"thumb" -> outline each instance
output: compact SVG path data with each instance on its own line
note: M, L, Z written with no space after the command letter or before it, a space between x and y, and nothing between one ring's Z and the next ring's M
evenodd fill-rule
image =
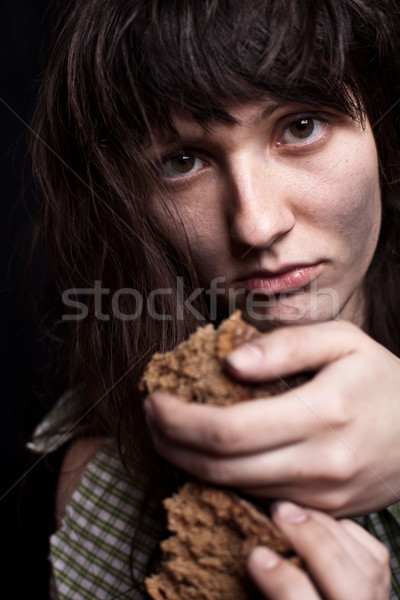
M358 327L348 321L330 321L330 322L284 327L262 335L236 349L225 358L227 371L237 379L255 382L259 382L306 371L315 371L332 362L353 352L369 339Z

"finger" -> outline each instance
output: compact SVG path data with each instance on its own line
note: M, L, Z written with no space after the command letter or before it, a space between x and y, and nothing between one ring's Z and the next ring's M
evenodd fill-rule
M226 456L209 453L203 450L173 442L164 436L163 432L150 426L154 446L158 453L166 460L199 478L214 484L232 486L247 490L250 495L270 498L283 497L288 498L297 497L303 502L329 510L332 506L326 503L329 499L326 492L333 489L332 500L339 499L339 492L337 484L337 476L326 471L326 457L321 453L315 453L311 465L306 444L296 444L286 447L279 447L270 451ZM317 501L320 494L322 499L322 506Z
M325 598L340 599L348 597L371 598L387 598L390 578L388 566L377 561L371 554L365 543L360 543L354 536L349 533L347 526L343 526L326 514L321 512L304 508L290 502L284 502L275 504L273 511L273 520L288 538L294 549L305 561L307 568L322 594ZM327 574L326 565L330 566Z
M226 368L235 378L256 382L265 381L303 371L315 371L327 364L355 351L358 347L369 339L354 325L345 321L332 321L325 323L288 327L277 329L241 346L226 357Z
M329 389L323 397L309 382L285 394L266 399L251 400L224 407L185 403L163 392L155 392L145 400L145 410L149 426L163 432L166 439L200 449L216 455L227 455L251 452L263 449L271 449L277 446L292 444L311 436L314 431L324 425L324 418L319 415L322 406L331 406ZM318 403L313 398L317 391L321 405L314 407Z
M248 558L247 565L248 571L255 584L265 597L275 600L319 600L321 599L307 575L288 561L284 560L271 550L263 547L256 547L251 552Z
M389 562L390 556L388 549L383 544L370 534L362 527L353 521L348 519L344 519L339 521L340 526L345 529L350 536L354 539L357 544L361 545L372 555L373 559L383 564L387 564Z
M265 482L265 476L263 481L254 486L250 486L236 485L235 488L244 496L256 499L260 503L280 498L284 498L288 501L293 501L311 508L323 511L334 517L338 518L345 515L359 514L358 505L353 509L347 490L340 487L328 479L316 482L312 478L299 480L294 478L289 482L275 482L272 478Z
M248 487L256 490L260 485L260 481L264 482L267 478L270 483L282 483L282 471L280 465L285 468L284 476L295 479L296 462L290 460L286 461L282 458L276 458L283 451L272 452L268 454L253 454L233 456L228 458L218 456L177 444L165 439L161 432L151 429L154 446L158 453L166 460L197 477L210 483L238 487Z

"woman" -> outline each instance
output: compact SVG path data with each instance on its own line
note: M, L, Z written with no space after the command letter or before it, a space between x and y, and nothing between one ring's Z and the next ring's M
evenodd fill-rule
M79 594L90 585L92 595L132 592L138 598L150 555L161 535L156 503L176 486L176 479L154 452L152 442L163 458L202 478L238 488L258 497L291 500L341 517L365 515L361 523L384 541L384 530L392 530L392 598L400 597L396 554L398 539L397 391L400 380L398 298L399 154L397 130L399 88L398 9L394 1L217 1L76 0L64 10L49 58L33 125L34 169L42 195L37 214L53 261L70 337L63 343L72 390L35 437L59 444L72 437L59 484L60 529L52 538L52 558L58 595ZM148 431L136 383L152 352L170 350L201 322L220 319L237 307L261 329L275 330L229 356L226 366L234 377L255 382L309 369L317 374L306 384L277 398L232 407L223 412L204 406L182 406L177 399L156 393L145 401ZM129 513L129 533L134 536L131 569L111 569L109 550L101 546L105 514L97 511L95 484L102 482L102 495L113 494L104 476L110 464L114 483L122 482L120 513ZM304 530L318 518L332 524L338 544L348 537L373 560L378 542L353 530L316 511ZM310 567L316 583L307 582L308 597L346 598L331 575ZM385 568L379 577L366 578L364 598L386 597ZM346 562L347 597L354 597L354 583L360 579L359 567ZM93 534L95 552L86 554L87 567L82 567L84 542ZM84 492L92 504L84 518ZM77 521L83 523L74 547ZM249 569L258 578L253 556ZM105 585L104 572L113 580ZM126 551L117 556L126 563Z

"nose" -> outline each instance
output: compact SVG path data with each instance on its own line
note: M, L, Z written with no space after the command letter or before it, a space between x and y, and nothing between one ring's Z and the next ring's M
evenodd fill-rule
M287 183L282 178L282 173L273 164L268 165L266 160L246 156L233 163L230 170L229 185L229 212L231 237L234 242L253 247L267 248L291 231L296 223Z

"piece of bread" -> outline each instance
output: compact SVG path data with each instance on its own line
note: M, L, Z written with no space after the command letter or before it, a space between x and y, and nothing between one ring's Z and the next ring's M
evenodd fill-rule
M217 330L210 324L199 328L185 341L180 344L173 350L164 354L155 353L145 370L139 388L150 393L156 390L168 392L187 402L195 402L219 405L229 405L243 400L274 395L285 392L304 381L303 375L279 379L260 385L243 384L233 380L226 374L223 359L227 354L240 345L250 341L261 334L258 330L244 321L241 317L240 311L236 311L230 318L223 320Z
M175 534L161 543L163 558L159 572L146 579L146 588L152 600L254 600L260 597L246 574L246 557L251 548L257 545L265 545L285 555L291 554L290 545L268 517L260 509L234 492L191 480L181 488L178 493L164 501L168 517L168 529ZM141 389L150 392L160 390L172 393L187 402L198 402L219 405L227 405L246 400L275 395L305 382L306 376L300 375L259 385L242 384L232 379L224 371L224 357L238 346L250 341L261 334L256 329L242 320L240 313L236 312L232 317L223 321L217 330L210 324L200 328L172 351L164 354L156 353L146 368L141 383Z
M156 600L254 600L260 597L246 572L246 558L251 549L258 545L266 545L285 556L294 557L289 544L269 518L236 493L209 486L199 482L187 482L179 492L164 501L168 516L168 529L175 534L162 542L163 562L160 571L146 580L146 587L151 599Z

